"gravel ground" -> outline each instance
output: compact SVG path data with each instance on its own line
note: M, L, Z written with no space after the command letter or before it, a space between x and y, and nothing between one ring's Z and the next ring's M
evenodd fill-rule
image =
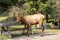
M15 37L17 38L7 39L8 40L60 40L60 33L45 33L43 37L39 36L41 35L39 34L30 35L30 37L25 36Z

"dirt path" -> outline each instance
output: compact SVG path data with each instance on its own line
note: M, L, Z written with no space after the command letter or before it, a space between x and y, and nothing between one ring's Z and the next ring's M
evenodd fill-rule
M10 40L60 40L60 33L44 33L46 34L42 37L38 34L30 35L30 37L24 36L17 37L12 39L7 39Z

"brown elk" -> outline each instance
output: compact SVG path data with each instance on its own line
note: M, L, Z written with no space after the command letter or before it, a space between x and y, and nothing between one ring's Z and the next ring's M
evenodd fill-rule
M19 23L20 22L22 24L26 25L28 29L28 37L30 33L29 32L31 29L31 25L34 25L39 24L41 26L41 30L42 30L41 34L43 37L44 31L43 22L45 18L45 16L41 14L36 14L32 15L27 15L22 17L18 16L17 17L17 22Z

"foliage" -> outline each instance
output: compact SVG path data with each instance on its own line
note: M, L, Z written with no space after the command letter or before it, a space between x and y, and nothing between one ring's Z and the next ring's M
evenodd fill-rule
M19 6L25 5L25 6L23 6L25 8L24 10L25 10L25 13L37 13L38 11L41 12L41 10L47 13L50 14L50 13L52 9L51 10L52 2L50 0L0 0L0 3L3 3L3 4L1 4L1 7L3 5L3 8L5 6L5 8L8 8L9 6L13 6L13 5L19 5ZM4 3L5 5L3 5ZM6 6L6 5L8 5ZM25 7L26 6L26 7ZM26 9L27 8L27 9Z
M54 4L49 0L45 0L45 2L43 2L40 0L31 0L27 2L30 4L27 4L31 7L27 7L26 11L27 10L26 12L29 13L34 13L41 12L42 9L42 12L45 12L49 14L52 12L52 8L50 7Z

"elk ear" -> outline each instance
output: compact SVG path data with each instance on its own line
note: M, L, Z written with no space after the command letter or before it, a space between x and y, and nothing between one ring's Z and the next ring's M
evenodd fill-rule
M22 20L23 16L22 15L18 17L20 17Z

